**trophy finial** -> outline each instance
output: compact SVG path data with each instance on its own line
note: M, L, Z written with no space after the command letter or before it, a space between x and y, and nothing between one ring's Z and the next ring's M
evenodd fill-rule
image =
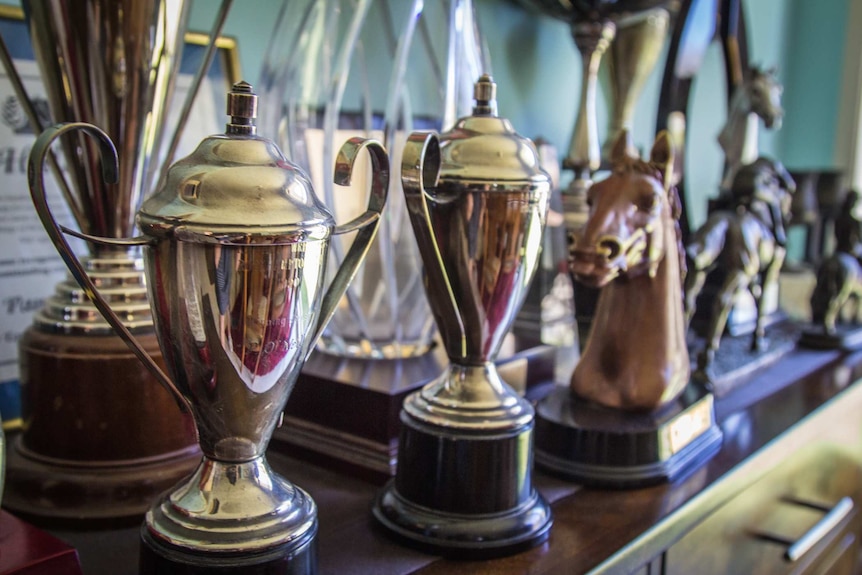
M477 101L473 111L473 115L484 115L497 116L496 88L496 84L493 79L489 74L483 74L479 79L474 86L474 99Z
M257 106L258 96L254 93L252 85L244 81L240 81L233 85L232 89L227 98L227 113L231 118L226 128L226 133L232 135L256 135L256 126L254 121L257 115Z

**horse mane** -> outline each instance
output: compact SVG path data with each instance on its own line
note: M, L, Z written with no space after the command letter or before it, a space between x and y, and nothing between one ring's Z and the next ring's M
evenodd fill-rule
M657 180L666 192L670 210L670 216L674 223L674 229L676 236L681 278L684 282L687 271L687 265L683 235L679 221L682 213L682 205L676 185L666 185L665 178L666 172L654 164L636 157L625 155L624 157L615 159L612 165L612 171L620 175L633 172L651 177Z

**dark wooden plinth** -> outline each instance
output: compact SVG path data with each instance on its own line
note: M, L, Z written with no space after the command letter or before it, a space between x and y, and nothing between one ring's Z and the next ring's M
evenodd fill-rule
M716 352L712 365L704 372L698 370L697 357L704 347L704 340L689 333L689 355L691 359L693 378L701 382L718 397L722 397L753 380L757 374L765 368L775 363L795 348L800 335L800 325L790 321L780 321L768 327L762 348L758 350L751 350L752 334L722 336L720 347Z
M401 360L366 360L336 357L315 351L306 363L287 404L283 424L273 435L271 449L307 460L340 471L348 472L381 483L395 474L401 424L399 416L404 398L440 375L449 363L444 350L438 345L424 356ZM557 348L523 339L514 339L506 345L497 364L500 377L518 392L529 394L533 389L553 379Z
M543 469L582 484L616 488L630 488L679 479L705 464L721 447L722 434L715 420L712 394L691 384L679 400L655 413L632 413L598 406L572 396L567 387L558 386L537 405L536 426L536 463Z
M302 539L270 549L252 554L228 553L192 553L160 542L151 536L147 528L143 525L141 532L140 575L315 575L317 571L317 561L316 528L312 530Z
M799 345L805 347L813 349L830 350L841 349L850 351L862 348L862 326L855 324L838 324L834 333L830 334L825 332L822 327L810 325L805 326L799 339Z

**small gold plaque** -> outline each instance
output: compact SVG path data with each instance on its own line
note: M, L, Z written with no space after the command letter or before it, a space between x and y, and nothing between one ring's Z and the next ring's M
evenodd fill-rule
M670 424L669 432L670 448L672 454L677 453L703 433L708 430L711 424L711 416L712 412L711 405L712 401L701 401L686 412L682 414Z

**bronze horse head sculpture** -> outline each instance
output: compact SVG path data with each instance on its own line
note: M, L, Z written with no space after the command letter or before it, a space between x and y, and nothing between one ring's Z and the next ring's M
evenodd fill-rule
M588 190L589 216L580 236L570 236L570 270L579 282L602 288L588 340L571 380L571 390L577 396L607 407L635 411L651 411L671 402L681 394L689 381L690 365L686 342L683 309L681 239L679 226L680 204L675 188L670 183L673 164L673 151L667 133L663 132L656 139L648 162L628 156L628 134L622 133L613 147L611 175Z

